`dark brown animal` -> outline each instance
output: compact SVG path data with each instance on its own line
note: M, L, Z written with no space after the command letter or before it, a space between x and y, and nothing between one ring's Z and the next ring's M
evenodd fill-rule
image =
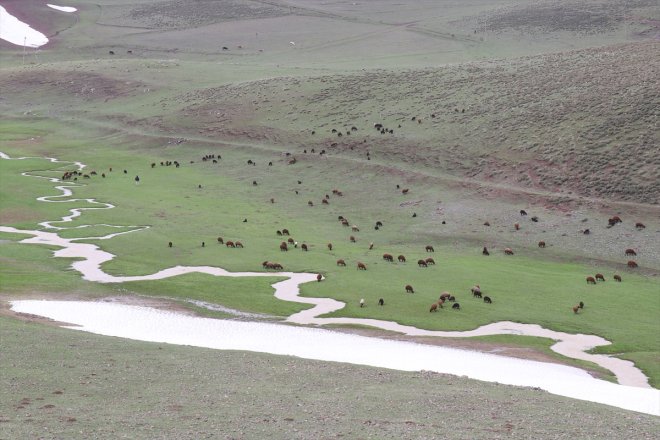
M277 263L273 263L271 264L272 268L273 269L282 270L283 268L283 266L281 264Z
M504 251L505 255L514 255L514 252L509 248L505 248Z
M627 266L630 268L637 268L638 266L638 265L635 261L631 260L630 259L627 263Z
M595 276L596 281L605 281L603 274L597 273Z
M290 244L294 244L295 242L295 240L291 237L287 239L287 242Z
M573 309L574 314L578 314L578 312L580 309L579 305L575 305L577 306L573 306L572 311Z
M527 212L524 210L520 210L520 215L523 216L527 216Z
M357 269L360 270L367 270L367 268L365 264L361 262L358 262L357 265Z
M387 254L383 254L382 258L386 261L393 262L393 256L389 254L385 253Z
M329 204L329 203L327 199L322 199L322 204L330 205Z
M483 247L482 254L486 256L489 256L490 254L487 248L488 247Z
M235 247L238 248L243 248L243 246L242 242L238 241L235 242Z
M435 263L434 259L429 257L430 258L426 258L425 261L427 264L428 265L435 265Z
M434 250L433 246L429 245L428 244L425 248L426 252L434 252Z
M439 304L437 303L433 303L430 308L429 312L437 312Z
M220 244L224 244L223 238L222 237L218 237L217 240L218 243Z
M409 191L409 189L407 188L403 189L402 190L402 194L407 194Z
M318 274L316 278L317 278L317 282L321 282L323 278L324 277L320 274Z
M280 251L288 251L288 246L286 242L282 242L280 245Z
M380 298L378 302L379 307L380 306L384 306L384 299L382 298Z
M487 221L482 225L486 226L490 226L490 223Z
M636 256L637 254L635 250L630 248L625 250L625 255L628 256Z
M622 280L621 276L617 274L616 273L613 277L614 280L618 282L621 282Z
M410 285L406 285L405 287L406 293L414 293L414 290L412 286Z
M333 247L332 243L328 243L327 246L330 251L332 251Z
M282 229L282 234L284 235L288 235L286 236L290 235L289 230L287 229Z
M440 295L439 299L440 301L444 301L449 299L451 296L452 295L448 292L444 292Z
M483 297L484 303L491 304L492 302L491 298L489 296L485 296Z
M301 246L302 251L308 251L308 247L307 245L303 243Z
M277 230L276 233L278 236L282 236L283 235L281 231L279 230Z
M452 305L452 309L456 310L460 310L460 305L459 303L455 303Z
M344 266L345 268L346 264L345 261L342 259L338 259L336 263L338 267L339 266Z
M514 227L516 231L520 229L520 227L519 223L515 223L514 226Z
M586 229L583 231L581 232L585 235L589 235L590 234L590 230L588 229Z
M235 248L236 246L234 242L232 241L228 241L225 243L226 247Z
M171 241L168 243L168 247L172 248L173 247L173 243Z
M399 262L401 262L405 263L406 261L406 259L404 255L400 255L397 257Z
M350 242L354 243L356 242L356 238L355 237L351 235L349 238Z
M315 206L314 205L312 201L308 201L308 205L311 207Z
M482 293L479 285L476 285L471 288L471 292L472 292L474 298L482 298Z
M587 284L596 284L596 281L594 277L590 276L586 277L586 280Z
M638 221L635 225L635 226L638 230L645 229L645 225L643 223L639 222Z
M419 267L426 267L428 266L425 260L420 259L417 263Z
M538 247L541 248L545 248L546 244L544 241L539 241L538 243Z

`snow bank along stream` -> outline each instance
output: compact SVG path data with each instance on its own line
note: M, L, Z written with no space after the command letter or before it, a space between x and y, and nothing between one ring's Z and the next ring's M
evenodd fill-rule
M310 309L291 315L286 321L298 324L359 324L403 333L409 335L459 337L500 334L514 334L547 337L558 341L551 349L566 356L594 362L614 372L620 384L614 384L593 378L584 371L571 367L511 358L482 353L350 335L324 330L283 325L200 318L148 308L101 302L57 301L14 301L11 308L17 312L30 313L81 326L76 328L100 334L152 341L225 349L237 349L298 356L313 359L345 362L404 370L428 370L514 385L535 386L559 395L602 403L645 413L660 415L660 391L649 387L647 379L632 362L602 355L594 355L584 352L595 346L609 344L608 340L592 335L575 335L548 330L537 325L506 322L493 323L470 331L458 332L430 331L381 320L350 318L319 318L324 314L343 308L344 303L328 298L299 298L299 284L316 281L316 274L298 273L229 272L219 267L203 266L192 267L176 266L151 274L139 276L114 276L103 272L101 265L115 257L93 244L75 242L83 238L66 239L53 232L40 230L23 230L0 225L0 231L31 235L20 243L53 245L62 248L54 252L55 257L82 258L71 265L87 280L104 283L162 279L187 273L198 272L218 276L280 276L288 279L274 284L275 296L279 299L315 305ZM112 209L113 205L90 199L72 199L71 187L80 186L74 182L56 186L62 195L38 197L45 202L82 201L100 206L70 209L70 214L57 221L42 222L39 226L52 231L67 229L54 225L70 222L88 209ZM121 232L93 238L104 240L118 235L140 231L149 226L112 226L123 228ZM43 178L60 183L59 179L22 174L26 176ZM0 153L1 159L10 159L6 154ZM74 163L80 170L85 166L80 163Z

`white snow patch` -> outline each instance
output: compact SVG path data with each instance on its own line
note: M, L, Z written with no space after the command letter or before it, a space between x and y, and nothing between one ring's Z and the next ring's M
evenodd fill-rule
M77 11L77 8L73 7L65 6L60 6L51 4L47 4L47 6L53 9L55 9L59 11L70 13Z
M507 357L478 352L381 339L341 333L323 329L296 327L278 324L233 321L197 317L146 307L104 302L27 300L11 302L12 311L38 315L79 326L70 328L98 334L147 341L228 350L243 350L327 361L342 362L407 371L427 370L505 384L540 388L554 394L599 403L648 414L660 415L660 391L655 389L624 386L596 379L580 369L561 365Z
M30 47L39 47L45 45L49 40L44 34L32 28L28 24L21 21L12 15L8 13L4 7L0 6L0 39L4 40L16 45Z

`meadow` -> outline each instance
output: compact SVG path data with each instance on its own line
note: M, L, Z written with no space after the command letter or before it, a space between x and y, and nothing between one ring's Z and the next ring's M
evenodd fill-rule
M45 161L42 156L81 162L98 174L71 183L74 197L114 204L113 209L83 211L59 235L84 239L117 256L102 268L113 275L142 275L177 265L214 265L233 271L262 271L263 261L280 262L286 271L322 273L326 280L302 286L303 296L336 298L347 305L332 316L377 318L428 329L463 330L502 320L538 324L554 330L603 336L613 344L594 350L634 361L656 389L660 383L659 293L660 238L658 129L657 28L660 12L653 2L591 2L591 9L576 1L531 6L531 2L475 2L465 6L425 0L403 9L383 0L366 5L302 0L284 3L241 0L194 2L143 0L131 3L109 0L100 5L74 0L75 15L42 10L37 1L8 2L7 10L44 26L53 42L38 51L27 51L0 41L0 152L26 160L0 160L0 224L28 230L65 216L70 208L93 207L85 201L39 202L36 197L60 194L53 182L29 176L59 178L74 165ZM82 281L65 260L49 257L51 250L17 243L24 235L0 234L0 300L31 297L67 298L158 297L209 316L227 316L189 304L194 299L278 320L306 307L273 299L270 285L279 278L229 279L193 274L157 281L105 285ZM494 345L520 346L611 379L607 371L553 355L546 340L502 335L480 340ZM427 311L444 290L456 296L462 310ZM93 239L118 230L104 225L149 228L105 240ZM281 229L287 228L299 246L280 252ZM478 283L492 305L471 297L470 288ZM627 268L626 248L636 249L638 269ZM218 243L217 239L242 241L244 249L231 249ZM607 281L588 286L584 278L602 272ZM430 257L437 263L422 269L416 261ZM622 216L623 223L608 228L612 215ZM570 309L581 300L586 306L578 315ZM360 231L341 226L340 215ZM394 254L395 263L383 261L383 253ZM357 261L366 263L367 271L356 270ZM44 334L67 334L43 327ZM393 133L374 129L378 122ZM179 167L160 164L177 160ZM202 157L215 154L217 163Z

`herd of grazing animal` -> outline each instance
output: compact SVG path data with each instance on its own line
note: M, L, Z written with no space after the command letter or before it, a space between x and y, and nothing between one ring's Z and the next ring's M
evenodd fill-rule
M437 311L444 308L443 304L447 301L453 302L452 309L460 311L461 307L452 295L443 295L438 302L432 304L430 311ZM75 180L79 177L90 179L98 174L95 170L85 174L80 171L67 171L62 175L61 180ZM216 241L228 248L237 249L243 248L243 242L236 240L225 240L219 236ZM482 295L481 290L478 285L471 289L474 298L483 299L484 304L493 304L491 297ZM586 278L588 284L595 284L606 281L604 275L599 273ZM268 261L264 261L262 265L264 269L275 270L283 270L282 264ZM355 233L361 231L358 226L349 222L346 218L339 216L339 220L344 227L351 227L351 231ZM291 238L280 243L280 251L285 252L289 250L289 244L297 248L297 242ZM202 162L212 162L216 164L221 159L221 155L207 154L201 158ZM434 259L429 257L417 261L419 267L427 268L431 265L435 265ZM611 228L623 222L619 216L614 216L608 219L607 227ZM165 167L173 166L178 168L182 165L177 161L160 161L160 166ZM367 264L358 260L355 264L358 271L367 271ZM629 248L625 250L625 257L636 257L638 252L634 249ZM386 262L394 263L394 255L385 252L382 257ZM329 205L330 194L326 194L321 200L321 205ZM290 236L287 229L277 230L277 236ZM626 265L630 268L637 268L638 264L633 260L628 260ZM346 266L346 260L337 258L336 264L340 267ZM428 245L423 249L428 253L435 253L434 246ZM637 230L645 230L645 224L638 222L634 225ZM505 255L514 255L513 249L507 247L503 249ZM583 304L581 303L572 309L576 314L583 309ZM406 263L406 257L399 254L396 260L400 263ZM343 192L337 189L333 189L332 194L339 197L343 196ZM405 285L406 293L416 293L411 285ZM380 230L383 226L382 221L376 221L374 230ZM403 195L408 194L412 191L408 188L401 188L397 185ZM304 242L301 246L302 251L309 252L310 246ZM611 278L618 282L622 281L621 275L615 274ZM538 247L542 249L546 247L546 242L542 240L538 242ZM357 236L351 235L348 239L355 244L358 240ZM482 250L483 255L490 255L488 248L484 246ZM516 231L521 229L521 224L517 222L513 225ZM539 222L538 216L533 216L529 219L533 222ZM247 160L248 165L256 166L256 162L252 160ZM528 215L525 210L520 210L520 215L524 217ZM328 242L327 247L329 251L333 250L333 244ZM149 167L155 169L158 162L152 162ZM296 163L296 159L294 158L288 161L290 165ZM307 203L310 207L314 206L314 202L310 199ZM135 183L140 182L140 177L134 176ZM257 180L252 180L252 186L258 186ZM316 277L319 282L324 279L320 274ZM384 306L384 301L381 297L378 305ZM173 242L169 240L168 247L174 247ZM587 229L582 232L587 235L591 232ZM101 177L105 178L106 174L101 172ZM123 174L128 174L128 170L123 170ZM368 248L373 250L373 242ZM483 225L490 226L488 221ZM267 164L272 167L272 161ZM112 173L112 167L107 172ZM274 198L269 199L274 204ZM302 181L298 180L298 184L302 184ZM202 248L206 243L202 241ZM364 306L363 300L360 306Z

